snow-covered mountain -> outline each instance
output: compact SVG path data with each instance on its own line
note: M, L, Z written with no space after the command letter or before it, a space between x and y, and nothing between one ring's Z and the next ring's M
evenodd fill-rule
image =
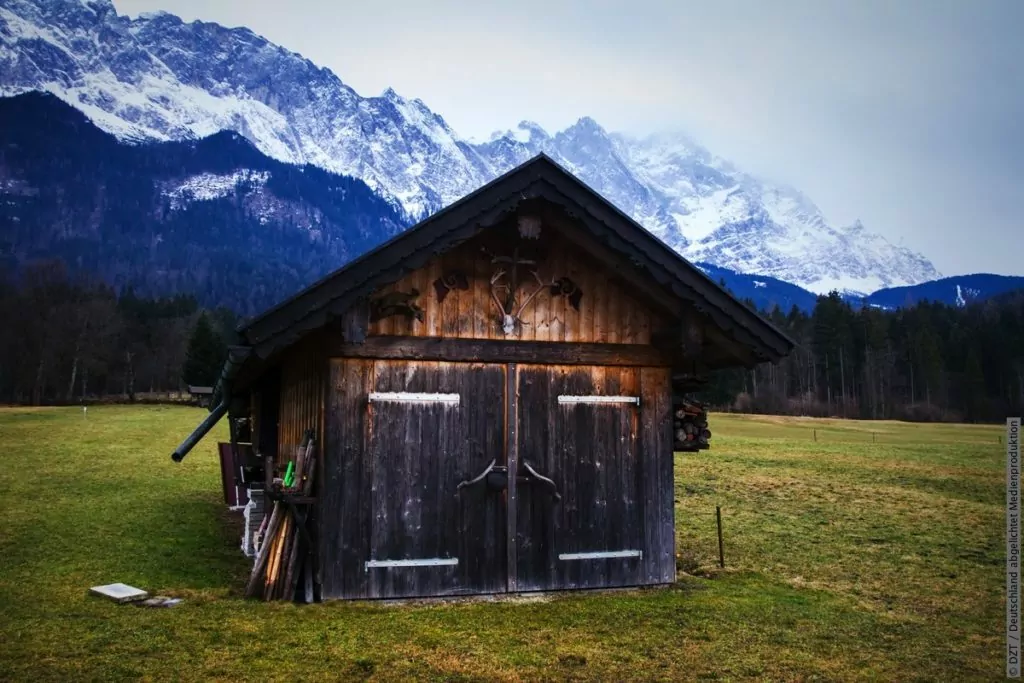
M0 271L5 279L40 262L59 261L82 282L98 281L145 296L192 295L208 307L225 306L242 315L251 315L276 303L403 230L407 225L389 204L359 179L333 174L311 165L297 166L268 158L238 133L225 131L197 140L126 144L92 124L82 113L52 95L32 92L0 100Z
M547 153L685 256L742 272L777 277L821 293L833 288L864 292L938 278L939 274L926 258L867 231L861 224L836 228L801 192L751 177L681 134L665 134L639 138L609 132L588 117L553 135L529 121L480 143L464 139L419 99L406 99L389 89L378 97L361 97L330 71L247 30L200 22L185 23L168 13L144 14L135 19L119 15L109 0L5 0L0 9L0 94L11 95L30 90L49 91L84 112L99 126L125 140L177 140L200 137L227 129L239 132L270 157L287 162L309 164L362 179L413 221L437 210L540 151Z

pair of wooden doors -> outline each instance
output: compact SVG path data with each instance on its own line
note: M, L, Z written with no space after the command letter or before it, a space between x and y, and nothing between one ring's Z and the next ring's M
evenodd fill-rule
M329 452L341 456L326 486L341 486L338 499L325 499L322 529L325 597L403 597L624 586L666 582L674 579L670 411L668 370L657 368L524 365L344 359L335 362L333 387L337 397L331 403Z

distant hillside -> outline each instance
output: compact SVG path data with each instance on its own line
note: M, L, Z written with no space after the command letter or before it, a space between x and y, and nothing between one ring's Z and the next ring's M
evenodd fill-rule
M736 296L742 300L751 299L759 310L770 311L777 306L782 312L787 313L795 306L807 313L813 310L817 297L814 293L795 285L772 277L743 274L707 263L698 263L698 267L717 283L723 283Z
M194 294L203 304L228 306L240 314L252 314L279 301L403 229L404 222L390 205L359 180L334 174L313 166L295 166L272 160L237 133L224 132L196 141L128 145L96 127L81 113L51 95L30 93L0 100L0 264L9 271L35 259L60 258L74 271L88 273L118 287L133 286L138 294Z
M634 136L611 132L586 115L561 131L550 131L526 121L483 142L462 137L420 99L407 99L388 87L379 97L363 97L325 68L246 29L199 21L187 22L166 12L121 15L112 0L5 0L0 5L0 94L49 91L87 114L101 128L127 140L188 140L225 130L237 131L270 157L360 178L413 222L441 209L538 153L546 153L689 260L710 263L741 272L773 276L824 294L833 289L869 292L881 287L920 283L940 276L927 257L890 241L856 221L848 225L832 224L811 199L795 188L752 176L681 133Z
M864 300L868 305L886 308L906 308L925 301L940 302L949 305L964 306L974 301L981 301L997 295L1016 290L1024 290L1024 277L987 274L972 274L945 278L912 286L889 288L874 292Z

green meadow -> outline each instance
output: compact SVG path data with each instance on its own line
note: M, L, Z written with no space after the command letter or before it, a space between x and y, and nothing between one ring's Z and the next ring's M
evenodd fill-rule
M249 601L240 597L249 565L238 549L239 518L222 505L215 442L227 436L223 424L179 465L168 454L205 414L200 409L165 406L89 408L0 408L0 680L604 680L992 680L1003 677L1003 451L999 426L931 425L712 414L713 448L706 452L676 455L677 584L666 588L455 601L297 605ZM117 580L185 600L176 607L157 610L118 605L87 595L88 587ZM714 506L722 506L726 569L719 568Z

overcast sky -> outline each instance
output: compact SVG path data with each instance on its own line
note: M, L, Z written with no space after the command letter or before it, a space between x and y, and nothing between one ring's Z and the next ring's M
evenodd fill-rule
M802 189L835 224L861 219L867 227L926 254L945 275L979 271L1024 275L1024 6L1024 0L769 1L529 0L498 4L481 0L364 0L357 3L304 0L114 0L119 11L131 15L160 8L183 17L247 27L331 70L362 95L377 95L390 85L405 97L422 99L464 137L482 137L530 118L553 132L588 114L608 129L638 134L673 129L686 131L715 153L750 171Z

